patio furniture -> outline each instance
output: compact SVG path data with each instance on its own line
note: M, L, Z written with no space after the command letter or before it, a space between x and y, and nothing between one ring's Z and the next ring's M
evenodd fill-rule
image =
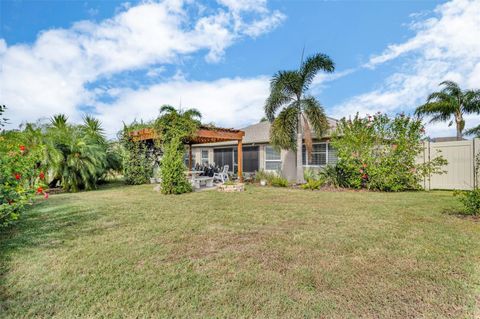
M229 180L228 174L229 166L230 165L225 165L222 171L218 173L214 173L213 178L215 180L219 180L223 183Z
M207 187L213 187L213 183L214 179L213 177L208 177L204 176L194 177L192 176L191 182L193 187L196 189L200 189L203 184Z

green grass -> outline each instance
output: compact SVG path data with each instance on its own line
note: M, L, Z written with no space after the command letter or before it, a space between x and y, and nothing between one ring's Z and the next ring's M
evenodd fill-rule
M450 192L386 193L321 192L287 189L250 187L243 193L201 192L178 196L163 196L146 186L118 187L92 192L56 195L34 206L17 226L0 236L0 318L42 317L47 318L97 317L110 318L139 317L218 317L359 318L471 318L478 314L480 259L480 222L443 213L460 208Z

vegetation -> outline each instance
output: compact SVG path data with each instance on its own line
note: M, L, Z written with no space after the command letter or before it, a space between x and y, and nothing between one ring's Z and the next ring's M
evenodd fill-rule
M164 154L161 163L161 192L164 194L180 194L190 192L192 191L192 187L186 176L185 172L187 169L183 161L183 158L185 150L183 145L178 137L173 137L171 141L165 143L163 148Z
M309 157L312 150L312 131L310 125L317 137L321 137L328 128L328 120L322 107L315 97L306 94L314 78L319 71L334 72L334 64L332 60L324 54L316 54L303 61L299 69L290 71L280 71L275 74L271 81L270 95L267 100L265 106L265 113L268 120L272 123L271 130L271 143L278 148L296 150L297 154L297 163L302 163L302 144L304 138ZM303 182L303 169L301 165L297 165L297 182Z
M196 192L180 196L152 196L151 185L103 189L93 192L56 195L33 207L16 227L0 235L0 306L2 318L147 317L217 318L221 317L360 318L474 318L478 289L480 246L480 223L442 213L444 209L459 209L460 205L450 192L387 193L343 192L308 192L292 189L250 187L243 193Z
M270 171L260 170L260 171L256 173L255 178L256 182L260 182L261 180L265 180L267 184L267 185L271 186L280 187L285 187L289 186L289 183L287 179L283 176L281 172L274 172Z
M378 114L361 119L357 114L352 121L344 118L339 121L336 132L333 137L332 144L337 151L339 159L336 170L337 182L352 188L364 188L385 191L400 191L416 189L420 189L420 181L428 174L434 173L439 174L443 172L442 167L446 164L446 160L439 156L424 164L417 164L415 159L422 149L421 139L424 133L421 121L401 114L392 119L386 115Z
M432 116L430 122L444 122L449 121L449 127L455 122L457 135L457 139L461 140L463 136L463 131L465 126L464 115L473 113L478 114L480 113L480 90L462 90L457 83L450 81L445 81L439 84L444 87L441 91L430 94L426 103L418 107L415 113L419 115L427 115ZM468 131L469 134L480 132L480 126Z
M42 152L42 148L35 148L29 149L13 140L0 135L0 228L8 225L17 220L25 210L27 206L31 204L35 194L43 194L48 199L48 194L44 193L45 181L45 169L41 164Z
M153 172L153 168L155 161L156 154L150 154L146 144L142 142L134 141L130 135L130 132L143 128L143 123L138 124L135 120L131 125L125 125L125 123L120 137L123 150L123 170L124 180L127 185L138 185L147 183Z
M161 161L161 168L160 172L162 181L161 184L161 190L163 194L180 194L192 191L192 187L185 174L186 169L184 161L185 148L183 142L187 142L195 133L200 125L201 114L197 109L178 110L173 107L168 105L163 105L160 111L160 117L156 120L155 125L156 130L159 136L163 151L163 157Z
M162 143L167 143L174 138L178 138L184 143L188 138L193 136L201 124L201 114L197 109L176 110L173 106L167 105L163 105L160 109L160 115L155 122L154 126L161 142Z
M6 106L4 105L0 105L0 132L3 127L4 127L7 122L7 118L5 118L1 117L4 112L5 114Z
M458 196L459 200L463 205L464 208L463 213L468 214L466 215L480 216L480 189L477 184L476 187L472 190L460 191L456 191L453 195ZM474 175L478 177L480 173L480 153L476 155L476 175Z

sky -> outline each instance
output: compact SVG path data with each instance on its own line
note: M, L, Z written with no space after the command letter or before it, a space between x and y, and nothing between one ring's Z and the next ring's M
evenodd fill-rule
M269 92L269 80L276 71L298 68L303 54L325 53L335 61L335 72L331 74L320 73L315 79L309 93L320 101L328 116L336 118L372 114L378 111L390 114L404 113L411 114L443 80L457 81L464 88L480 88L480 0L424 1L369 1L219 0L202 1L180 0L150 1L118 1L0 0L0 103L7 106L8 128L15 128L24 122L45 121L54 114L65 113L72 122L80 122L85 113L93 115L101 120L109 136L114 137L124 124L137 120L147 121L156 117L161 105L168 104L178 107L200 109L204 122L224 127L241 128L259 121L263 116L263 107ZM455 130L446 123L427 124L427 135L432 136L455 136ZM480 124L480 115L468 115L466 119L466 128Z

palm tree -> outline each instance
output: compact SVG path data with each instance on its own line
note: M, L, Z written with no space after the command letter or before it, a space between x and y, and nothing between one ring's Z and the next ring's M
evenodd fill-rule
M197 129L201 124L201 114L196 108L186 109L177 109L169 105L163 105L160 109L160 114L155 123L156 132L161 136L161 141L170 141L173 137L177 137L181 140L184 140L194 134Z
M445 81L440 83L440 86L445 86L441 91L430 94L426 103L418 107L415 112L416 115L428 115L432 116L430 122L441 122L450 121L448 126L452 125L455 120L457 140L462 140L463 132L465 125L463 114L480 113L480 90L462 90L457 83L450 81Z
M311 125L315 134L319 137L323 135L328 127L328 120L322 107L315 97L306 94L315 76L319 71L334 72L334 63L327 55L319 53L309 57L301 63L299 70L281 71L277 72L273 77L271 81L270 95L267 100L265 106L265 114L268 120L272 123L271 130L271 143L278 148L296 150L297 156L297 169L296 176L298 184L304 182L303 178L302 153L302 142L304 137L309 158L311 156L312 146L312 134Z
M83 125L72 125L68 124L68 118L62 113L51 118L50 124L47 129L46 148L48 151L46 155L46 162L52 173L53 179L49 184L50 187L55 187L58 181L64 189L68 191L77 191L81 189L89 190L95 188L98 181L105 171L107 163L106 156L106 149L107 145L103 133L100 122L91 117L85 117Z

